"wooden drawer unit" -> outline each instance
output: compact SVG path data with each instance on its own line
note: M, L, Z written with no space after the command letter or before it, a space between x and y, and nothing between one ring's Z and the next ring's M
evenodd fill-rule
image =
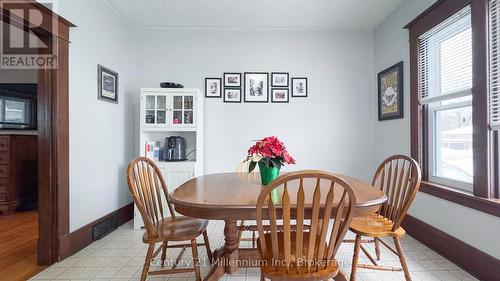
M9 165L7 164L0 164L0 178L7 178L9 175Z
M8 164L9 162L9 152L7 151L0 151L0 164Z
M9 137L1 136L0 139L0 151L9 151L9 147L10 147L9 143L10 139Z
M37 136L27 135L0 135L0 214L8 214L13 213L16 209L25 205L33 206L34 201L36 205L37 191Z

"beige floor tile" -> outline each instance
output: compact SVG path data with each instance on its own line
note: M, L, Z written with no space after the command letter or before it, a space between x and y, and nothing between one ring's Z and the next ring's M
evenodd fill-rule
M56 264L37 275L31 280L96 280L100 281L139 280L148 246L141 242L144 230L134 230L131 223L127 223L100 240L95 242L76 254ZM451 262L414 239L407 236L402 239L403 248L413 280L418 281L431 281L435 280L444 281L476 281L478 280ZM365 281L393 281L404 280L403 272L387 272L358 269L358 280ZM336 256L342 271L349 276L351 269L351 263L353 252L353 243L346 243L341 245ZM224 224L219 221L211 221L207 229L212 250L222 246L224 242L223 230ZM220 280L233 281L260 281L260 270L256 268L244 268L229 276L225 276ZM148 281L181 281L194 280L194 273L184 273L172 275L149 276ZM385 266L400 267L399 258L382 246L380 264ZM201 272L203 277L210 271L209 263L206 259L206 250L201 246L199 252L202 262ZM166 268L175 261L180 249L168 249ZM192 259L190 248L185 251L180 267L191 265ZM369 263L369 259L362 253L359 260L364 263ZM368 251L374 255L374 248L373 244L366 244ZM159 263L156 259L151 268L156 269ZM251 243L246 242L240 246L250 247ZM392 239L383 239L392 246ZM348 237L354 237L350 232Z

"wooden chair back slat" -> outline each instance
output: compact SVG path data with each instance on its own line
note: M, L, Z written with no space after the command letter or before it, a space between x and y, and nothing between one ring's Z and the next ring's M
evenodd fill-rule
M296 223L297 227L296 238L295 244L296 242L296 257L300 257L304 256L302 251L303 249L304 226L305 196L303 184L303 180L301 177L299 184L299 189L297 193L297 206ZM296 258L296 262L297 262L297 258ZM297 267L297 271L298 273L298 269Z
M132 198L140 213L145 225L149 237L158 237L157 226L162 221L165 216L163 205L163 202L166 202L172 218L175 219L175 214L172 206L168 199L168 190L160 170L156 164L150 159L144 157L140 157L131 161L128 167L127 174L127 179Z
M270 197L270 199L268 202L268 209L269 213L270 225L272 240L272 255L273 259L278 260L279 258L278 238L277 221L276 223L277 219L276 209L273 201Z
M346 215L344 215L345 209L340 209L336 214L334 218L334 224L332 230L332 234L331 234L327 253L327 257L328 261L333 258L333 253L336 253L341 244L340 238L344 237L348 229L349 225L346 220L342 220L342 218L350 216L350 212L355 211L352 209L348 209ZM344 192L339 202L339 206L343 206L346 205L347 191Z
M322 270L321 264L329 265L318 261L332 261L347 231L354 214L356 203L354 192L348 183L332 174L318 171L301 171L283 175L263 188L257 202L257 224L261 254L267 259L271 258L275 261L285 265L287 271L294 268L298 274L300 269L306 263L308 273ZM282 193L278 202L273 202L272 190ZM269 220L269 234L264 231L264 220ZM313 190L312 197L304 194ZM271 242L266 244L266 235L270 238ZM291 197L292 185L296 194ZM305 220L309 220L309 227L305 227ZM333 227L329 227L333 218L334 220ZM312 184L304 184L306 179ZM322 193L327 195L322 197Z
M327 233L333 207L334 193L334 183L332 182L328 193L325 201L324 213L321 221L321 225L319 233L320 233L319 237L319 241L326 241L326 239ZM319 259L324 259L325 257L325 253L326 243L319 243L318 253L317 255Z
M398 184L396 189L396 193L394 197L393 206L390 213L389 218L393 222L397 215L400 210L401 204L404 200L401 200L405 197L403 196L402 198L402 194L405 188L406 185L407 187L407 182L404 182L405 174L409 174L408 173L407 165L409 165L409 161L402 161L403 165L400 171L398 178ZM404 185L402 184L405 183Z
M384 190L383 190L386 194L390 194L391 189L392 177L393 163L394 162L390 161L388 169L388 175L386 179L383 179L387 181L386 185L386 189ZM383 215L385 216L387 215L389 204L384 204L382 205Z
M414 159L403 155L395 155L388 158L380 165L375 174L372 184L385 193L388 199L381 207L378 214L393 222L393 231L397 230L400 226L420 186L421 178L421 172L420 167Z
M285 182L283 195L282 200L283 223L284 241L284 255L286 267L288 272L291 261L291 226L290 203L290 198L288 192L287 185Z
M315 252L316 251L315 247L316 237L318 229L319 212L320 204L321 193L320 186L320 180L318 177L313 197L312 208L312 212L310 220L311 220L310 228L309 241L307 249L307 261L313 261ZM311 266L308 262L308 272L310 272Z
M154 183L153 182L153 178L151 166L147 165L149 166L146 166L146 173L148 182L148 186L150 195L150 207L153 211L153 216L155 224L156 223L158 223L159 219L159 212L157 204L156 205L157 200L156 196L157 194L156 189L157 189ZM162 215L160 212L160 216Z

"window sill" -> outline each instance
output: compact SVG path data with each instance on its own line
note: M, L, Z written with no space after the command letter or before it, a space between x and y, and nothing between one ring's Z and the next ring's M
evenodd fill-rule
M453 189L449 188L445 186L430 182L422 181L419 191L429 194L448 201L480 211L500 218L500 200L496 199L487 199L475 196L471 194Z

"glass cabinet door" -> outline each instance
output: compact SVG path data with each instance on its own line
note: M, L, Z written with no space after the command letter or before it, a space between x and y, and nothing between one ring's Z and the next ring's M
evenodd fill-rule
M173 104L172 113L173 111L172 118L172 124L174 125L178 125L183 124L183 107L182 102L183 96L173 96Z
M171 123L173 126L180 125L192 125L195 123L194 116L194 104L195 100L193 95L174 95L172 101L172 118Z
M156 123L159 124L166 124L167 119L166 114L167 116L167 107L166 96L164 95L159 95L161 96L157 96L157 101L156 114L157 118Z
M145 100L146 98L145 107L145 123L148 124L155 124L155 118L156 100L156 96L154 95L146 95Z
M193 124L194 122L194 97L192 96L184 96L184 108L183 106L184 112L184 124Z

